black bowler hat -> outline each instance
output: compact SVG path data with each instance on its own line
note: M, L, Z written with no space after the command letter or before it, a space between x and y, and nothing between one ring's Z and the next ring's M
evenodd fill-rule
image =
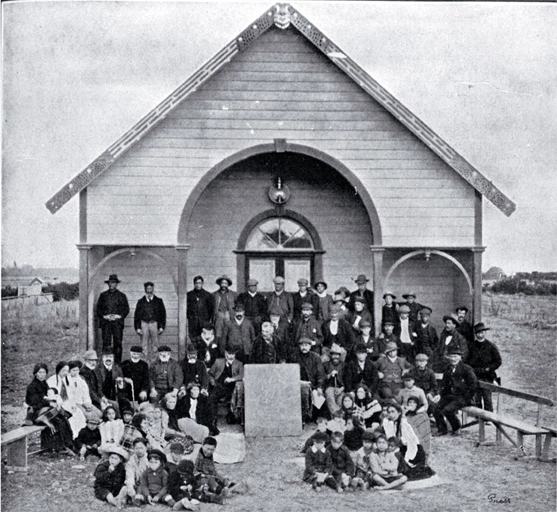
M141 346L135 345L130 347L130 352L137 353L143 353L143 348Z
M477 333L484 331L490 330L490 328L485 326L486 325L482 322L478 322L480 323L475 324L474 328L474 332Z
M107 280L104 282L108 284L108 283L113 282L120 283L120 281L118 278L117 274L111 274Z
M165 345L158 347L158 352L171 352L171 348Z

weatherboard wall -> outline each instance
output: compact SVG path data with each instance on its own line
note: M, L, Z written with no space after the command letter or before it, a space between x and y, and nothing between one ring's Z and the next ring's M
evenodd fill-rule
M204 174L226 157L257 144L268 144L279 138L318 149L337 159L349 168L367 189L376 207L382 226L383 244L389 246L431 246L458 247L475 245L475 190L292 28L282 31L273 27L186 100L88 187L87 214L87 242L95 244L176 244L180 218L188 196Z

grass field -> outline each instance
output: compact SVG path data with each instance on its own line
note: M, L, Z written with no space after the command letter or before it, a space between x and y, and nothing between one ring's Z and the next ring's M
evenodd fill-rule
M555 465L529 460L516 461L509 442L497 447L476 447L477 427L472 427L460 438L437 438L432 441L431 465L446 484L428 489L339 495L331 491L316 495L301 480L302 468L298 450L302 438L270 438L248 439L246 460L240 464L221 467L222 471L234 478L248 480L251 493L227 501L225 508L234 511L324 511L373 510L392 511L421 509L425 511L480 511L499 508L509 511L547 512L556 510ZM497 344L503 356L503 366L499 372L505 386L545 396L555 401L557 312L554 297L484 296L484 321L492 328L488 337ZM68 303L39 311L2 314L2 432L17 426L23 417L22 403L33 365L39 360L45 361L52 369L58 360L79 357L75 303ZM28 474L8 474L2 469L2 510L22 512L41 510L47 512L88 510L93 511L109 510L108 506L94 499L92 489L92 474L97 461L86 461L84 469L74 468L80 462L69 458L52 460L39 455L31 457ZM521 406L522 402L509 398L503 402L504 410L531 420L536 409ZM544 422L555 425L555 410L544 412ZM527 439L526 450L533 453L533 440ZM219 510L218 505L203 505L204 510ZM487 427L488 437L495 438L494 427ZM152 507L163 510L168 507Z

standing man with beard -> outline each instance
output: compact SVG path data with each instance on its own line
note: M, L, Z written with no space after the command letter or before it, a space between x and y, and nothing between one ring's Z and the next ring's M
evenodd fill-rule
M234 347L237 352L237 358L244 364L249 364L255 335L254 329L251 323L245 316L245 308L243 304L238 302L234 309L234 318L225 323L223 335L221 342L221 353L224 353L224 347Z
M447 355L451 349L458 349L461 351L462 359L466 361L468 354L468 345L464 337L458 332L457 328L459 324L458 317L454 314L443 316L443 320L445 323L445 328L441 333L437 350L434 354L434 358L432 368L437 373L443 372L449 365Z
M284 285L285 281L283 277L277 275L273 280L275 290L267 295L267 304L269 315L272 309L280 312L280 317L286 319L290 325L293 319L293 300L292 295L284 290Z
M215 332L217 339L221 340L225 325L234 316L234 308L237 298L237 293L228 289L232 285L232 281L227 275L223 275L216 280L216 283L219 287L219 289L213 293L213 323L215 327Z
M464 306L460 306L455 310L458 321L457 330L464 338L468 344L472 343L474 340L474 332L471 323L466 320L466 316L468 312L468 308Z
M249 279L247 283L248 291L238 295L237 302L244 304L245 308L245 316L253 325L256 335L260 333L261 329L261 325L264 319L267 315L267 306L266 297L261 293L257 291L258 281L254 279Z
M319 297L309 289L309 281L304 278L300 278L297 282L299 289L298 291L292 294L293 302L293 326L301 319L303 305L308 303L312 305L312 309L316 315L319 309Z
M101 293L98 300L96 310L102 333L103 352L108 349L113 352L116 363L119 364L122 358L122 342L124 325L125 319L130 311L127 296L116 288L120 282L116 274L112 274L105 282L109 285L109 289Z
M194 277L193 281L194 285L194 289L187 293L187 310L188 332L191 340L200 335L203 325L211 321L213 317L214 299L211 293L203 288L204 280L202 276L199 275Z

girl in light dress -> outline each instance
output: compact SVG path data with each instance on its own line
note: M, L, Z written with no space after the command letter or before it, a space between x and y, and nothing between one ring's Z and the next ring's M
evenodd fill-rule
M105 408L103 415L103 421L100 425L99 428L101 435L101 444L98 451L108 453L108 450L117 445L119 445L124 433L124 424L122 419L117 418L117 414L116 410L112 405Z

